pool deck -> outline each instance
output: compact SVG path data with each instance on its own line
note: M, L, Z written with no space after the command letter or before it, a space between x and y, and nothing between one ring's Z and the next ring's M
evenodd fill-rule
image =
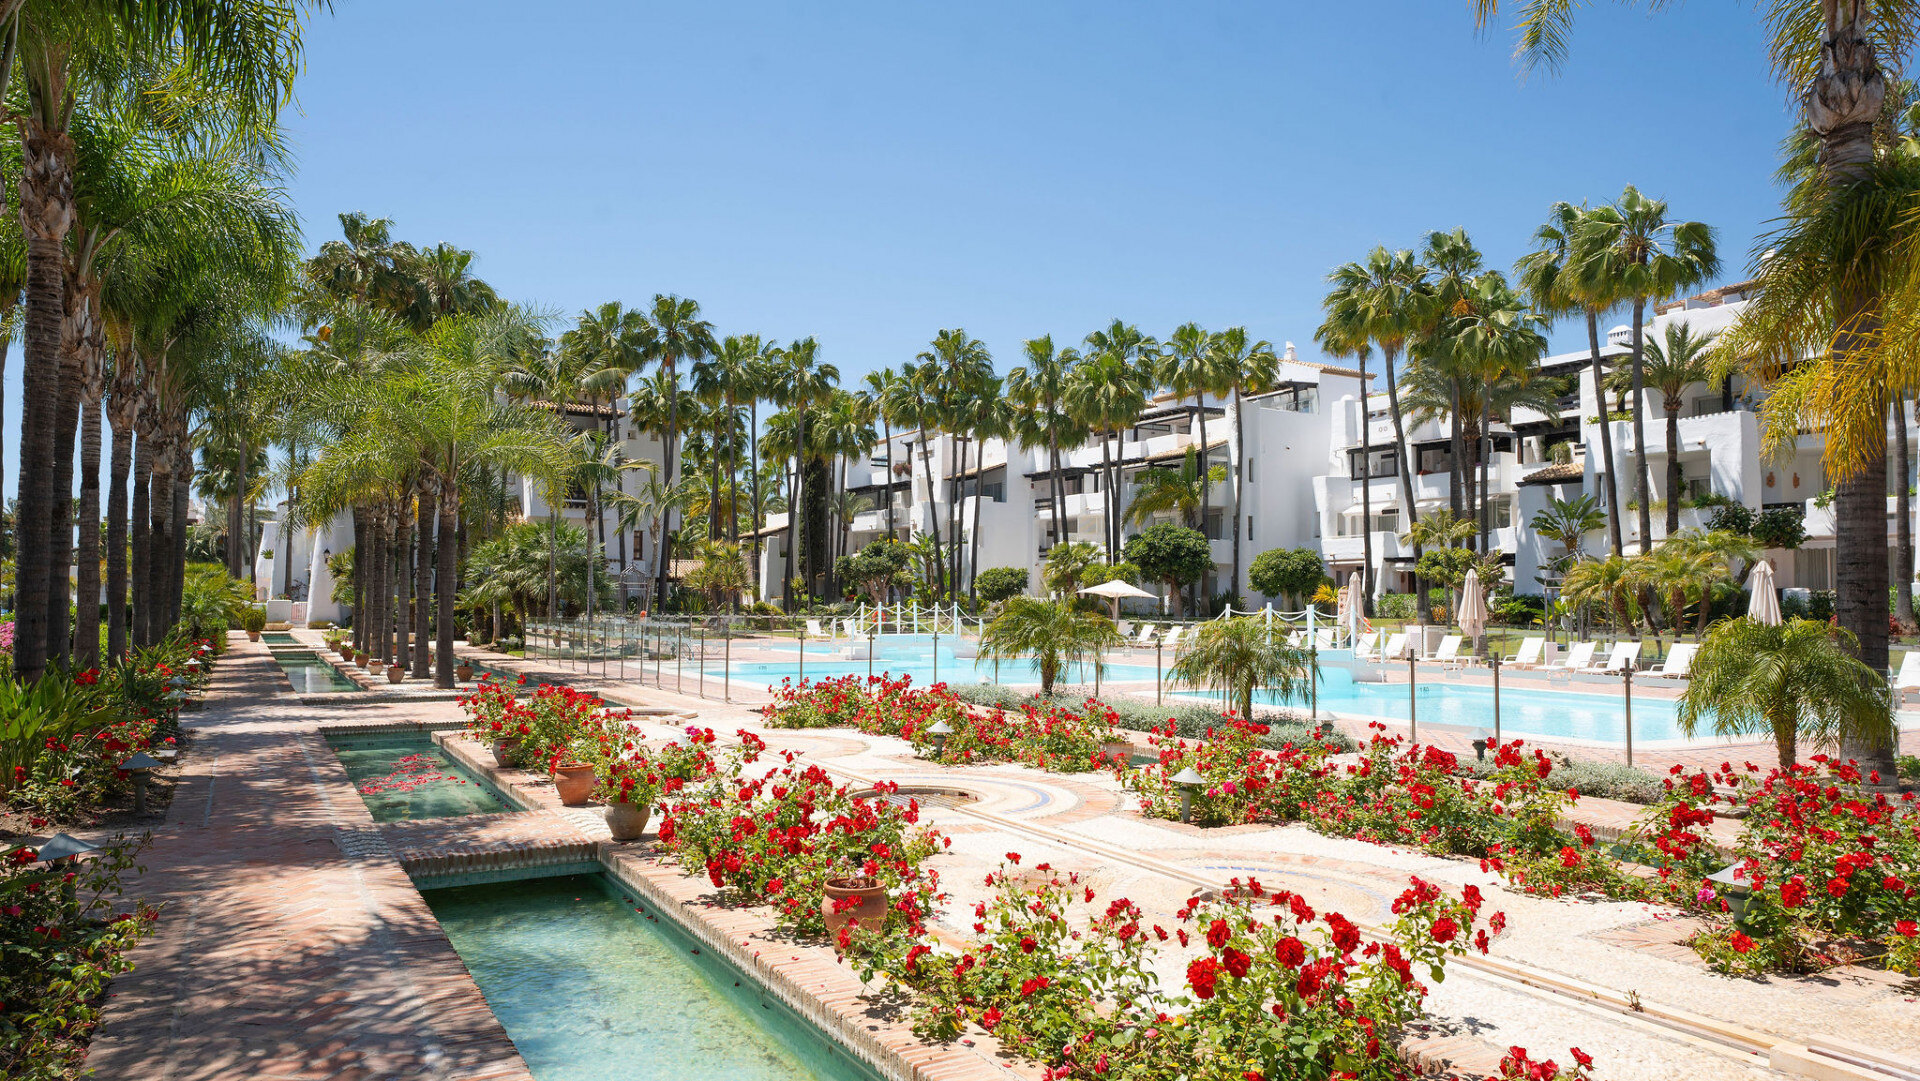
M780 936L763 910L724 904L709 884L658 858L650 841L612 845L594 808L559 808L545 779L494 767L479 746L442 730L435 741L533 809L522 813L375 825L319 734L335 726L447 725L459 718L452 702L362 694L349 708L303 705L284 688L263 647L239 639L218 668L206 708L187 717L198 738L170 814L129 893L169 903L154 940L133 955L137 970L118 979L90 1063L103 1078L528 1077L526 1069L411 884L406 872L455 874L533 862L566 865L591 852L647 904L675 907L696 935L761 976L773 991L903 1078L947 1081L1039 1074L1002 1056L985 1032L950 1045L926 1045L873 1002L830 950ZM1654 906L1590 900L1545 900L1508 892L1471 863L1315 834L1301 827L1198 828L1143 818L1108 774L1055 775L1017 766L939 767L919 761L904 742L846 730L766 731L754 706L767 695L738 687L733 705L624 682L472 650L492 666L568 682L622 704L674 708L678 715L646 720L649 739L672 739L692 714L726 738L746 727L853 782L884 778L968 797L967 803L927 802L926 818L954 840L933 862L953 895L935 933L957 939L985 874L1010 850L1080 872L1103 896L1126 895L1164 923L1193 891L1251 874L1376 927L1411 873L1452 888L1474 882L1512 922L1489 958L1461 959L1429 999L1429 1015L1402 1043L1427 1068L1461 1078L1496 1073L1499 1054L1515 1043L1563 1060L1569 1044L1596 1055L1601 1077L1623 1081L1814 1076L1792 1065L1812 1044L1858 1040L1886 1054L1920 1046L1919 988L1881 973L1848 969L1808 979L1732 980L1710 974L1682 943L1689 925ZM1602 825L1632 816L1630 806L1582 800L1582 818ZM1731 743L1703 752L1715 762L1743 757ZM1180 958L1173 959L1162 983L1178 988Z

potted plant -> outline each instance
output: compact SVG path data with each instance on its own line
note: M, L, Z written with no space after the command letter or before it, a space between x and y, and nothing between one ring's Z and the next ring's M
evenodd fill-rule
M267 622L265 610L251 605L242 610L240 617L241 627L246 633L250 642L260 642L261 635L265 628Z
M404 665L396 663L387 667L386 672L390 683L395 684L401 683L406 678L407 670Z
M375 675L381 674L386 666L385 658L373 657L365 667Z
M354 663L358 668L365 669L369 667L370 656L366 650L358 650L354 656Z
M557 795L564 806L582 806L591 800L598 783L598 762L608 756L600 744L599 733L593 729L581 733L554 751L548 761L549 773L554 783Z
M469 661L462 659L456 667L455 672L457 681L462 682L472 681L474 669Z
M827 932L837 951L842 948L842 931L857 920L860 926L876 928L883 924L890 904L886 889L871 871L868 854L862 850L848 854L846 873L839 877L830 877L826 880L821 908Z
M597 783L592 797L605 805L605 816L613 841L629 841L639 839L648 825L652 804L659 792L659 776L646 756L644 748L636 742L635 756L628 758L609 758L596 769Z

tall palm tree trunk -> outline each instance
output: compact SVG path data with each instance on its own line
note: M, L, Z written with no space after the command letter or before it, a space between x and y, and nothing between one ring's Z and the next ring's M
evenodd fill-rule
M1893 482L1896 499L1897 532L1896 536L1897 572L1894 577L1895 601L1895 616L1905 628L1914 625L1913 584L1915 558L1912 513L1910 449L1908 443L1907 402L1904 395L1896 394L1893 401L1895 472Z
M414 494L409 491L396 505L394 513L395 527L392 549L392 558L395 575L394 634L395 647L392 661L404 668L411 664L412 586L411 568L408 561L413 548L413 517L407 513Z
M1623 556L1623 535L1616 463L1611 438L1611 417L1605 383L1606 373L1601 351L1598 323L1598 313L1589 309L1586 314L1593 382L1598 402L1599 430L1604 468L1604 486L1601 494L1606 504L1611 551L1614 556Z
M176 437L176 462L180 472L170 491L172 510L169 523L169 541L171 548L168 561L169 584L167 628L171 628L179 623L182 612L189 498L193 476L195 471L185 432L181 430Z
M1631 411L1635 446L1634 460L1636 497L1638 503L1637 516L1640 550L1646 553L1652 544L1650 471L1647 458L1644 418L1643 326L1645 299L1637 296L1632 303L1631 340L1631 381L1633 398Z
M74 217L72 178L73 145L64 132L48 129L30 112L17 118L23 154L18 203L27 246L26 307L23 382L23 416L16 513L17 531L14 670L17 678L30 683L45 670L47 659L51 532L48 528L56 496L53 473L55 423L60 400L60 348L65 285L65 239Z
M1480 552L1485 553L1491 551L1490 536L1489 474L1493 445L1491 425L1490 403L1483 394L1478 433L1475 442L1475 455L1479 470L1478 481L1474 488L1474 495L1477 502L1480 540Z
M557 578L558 513L557 508L550 505L548 509L549 540L548 551L548 619L558 619L560 612ZM655 551L660 551L659 545Z
M1821 141L1820 159L1824 183L1831 190L1843 189L1862 176L1874 158L1873 129L1885 97L1886 83L1867 32L1867 4L1826 4L1821 68L1805 101L1806 119ZM1886 518L1887 466L1884 445L1858 472L1839 483L1836 500L1837 613L1841 626L1857 637L1859 659L1876 673L1888 672L1888 571ZM1880 298L1864 287L1838 297L1834 353L1843 359L1879 327L1871 319ZM1894 777L1893 746L1846 741L1841 755L1856 759L1889 783Z
M106 592L109 660L117 662L127 656L129 635L127 613L128 581L128 471L133 458L131 425L114 424L106 512Z
M411 657L413 677L424 679L429 675L426 645L430 633L433 565L433 523L435 498L432 485L422 484L416 494L415 508L416 518L414 557L414 632L415 648Z
M671 357L664 364L669 389L667 427L663 450L663 477L666 490L672 490L675 478L678 413L678 386ZM658 548L657 582L655 604L659 604L665 601L670 571L673 540L673 512L670 507L666 512Z
M353 644L357 653L368 650L370 613L367 601L370 594L367 585L370 570L367 556L370 525L365 508L356 504L352 509L353 551L352 592L353 618L352 622Z
M1103 524L1105 544L1108 550L1107 558L1110 562L1118 560L1118 549L1116 537L1117 516L1118 510L1112 477L1111 446L1107 433L1102 432L1102 449L1103 459L1101 480L1104 490L1104 500L1107 518Z
M150 494L153 458L151 432L137 431L131 435L135 441L132 450L131 504L128 513L129 537L127 542L130 550L129 584L132 603L130 637L132 645L144 647L151 644L149 628L152 602L150 532Z
M1244 406L1240 387L1237 382L1233 388L1234 434L1230 446L1233 472L1233 500L1230 526L1232 534L1232 576L1229 592L1236 597L1240 594L1242 563L1242 539L1247 531L1243 523L1244 474L1246 461L1245 447ZM1373 590L1369 587L1366 591L1370 599Z
M47 654L49 664L65 667L71 663L71 611L74 587L70 577L74 555L74 485L75 457L85 365L84 355L88 309L86 296L75 281L70 268L63 290L64 313L62 322L58 412L54 424L53 482L55 498L49 514L50 537L48 581Z
M1065 490L1061 467L1057 433L1050 431L1048 437L1049 461L1049 491L1052 508L1054 544L1063 543L1068 539L1064 506Z
M165 637L170 621L168 616L170 587L169 569L171 550L172 493L174 484L172 455L169 447L164 442L156 451L150 483L148 550L149 600L147 619L148 644L157 644Z
M1666 510L1664 524L1665 536L1671 537L1677 534L1680 528L1679 522L1684 479L1679 457L1680 450L1678 402L1664 403L1667 460L1666 467Z
M12 340L11 334L0 333L0 432L5 430L5 367ZM12 314L13 306L0 301L0 325ZM0 549L5 549L5 522L0 520ZM0 444L0 477L4 477L4 447Z
M749 456L750 460L749 483L752 503L753 547L754 556L751 570L756 600L763 599L765 592L762 580L763 509L760 481L758 410L759 395L756 391L750 402Z
M1457 521L1465 517L1463 502L1465 495L1465 448L1460 406L1461 398L1458 380L1454 378L1451 382L1450 398L1449 443L1450 454L1449 483L1449 509Z
M944 568L944 558L942 554L940 530L938 518L938 502L931 461L932 453L932 440L923 426L922 435L921 457L927 492L927 507L929 518L929 534L932 540L936 568ZM942 591L943 582L937 581L932 584L936 592ZM937 580L943 571L937 570L935 576Z
M101 571L100 548L101 509L100 470L102 451L102 403L97 395L85 394L82 400L82 421L79 506L77 511L78 539L76 557L77 578L75 591L74 662L78 668L96 668L100 662Z
M435 636L435 682L438 687L449 690L455 686L453 645L456 590L456 576L451 569L457 565L455 545L459 508L458 488L451 484L442 484L438 501L437 560L439 572L437 578L437 606ZM496 636L499 629L498 607L496 606L495 624Z
M366 640L363 650L373 659L383 659L383 620L385 607L383 600L385 571L384 514L375 506L367 511L363 550L364 560L358 563L356 568L364 579L364 601L366 608Z
M1360 466L1360 480L1363 516L1362 525L1363 552L1361 612L1371 616L1370 601L1374 592L1375 574L1372 536L1373 522L1371 511L1371 446L1368 395L1367 356L1363 351L1359 359L1360 371L1359 424L1361 431L1362 456Z

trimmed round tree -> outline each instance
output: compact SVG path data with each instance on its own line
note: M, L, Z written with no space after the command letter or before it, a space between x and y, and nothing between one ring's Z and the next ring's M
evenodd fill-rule
M1200 580L1213 565L1210 544L1200 531L1170 523L1162 523L1150 527L1126 541L1123 552L1126 560L1138 567L1144 576L1167 584L1173 605L1173 615L1178 618L1183 612L1181 589L1183 584Z
M1025 592L1029 586L1030 576L1027 568L1004 566L990 568L979 573L974 581L975 592L980 600L989 604L995 604Z
M1304 607L1304 601L1326 577L1324 562L1319 552L1309 548L1302 547L1289 549L1271 549L1262 553L1253 560L1249 568L1249 582L1253 589L1268 597L1276 597L1293 606Z

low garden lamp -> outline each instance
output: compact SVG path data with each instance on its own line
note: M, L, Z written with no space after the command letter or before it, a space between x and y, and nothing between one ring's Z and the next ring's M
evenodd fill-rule
M83 841L65 833L58 833L38 847L37 860L51 864L76 860L81 856L97 851L99 846Z
M1190 823L1192 798L1195 792L1206 783L1206 779L1195 771L1192 767L1188 766L1170 780L1179 787L1181 804L1180 822Z
M1727 902L1735 925L1742 923L1752 887L1745 879L1742 863L1734 863L1713 874L1706 876L1706 881L1713 884L1716 894Z
M1485 762L1485 754L1491 742L1491 735L1484 729L1477 729L1474 734L1472 745L1475 750L1477 761Z
M1317 730L1317 737L1324 742L1332 739L1335 728L1334 723L1330 720L1322 720L1319 724Z
M949 738L956 730L944 720L938 720L925 731L933 738L934 746L934 757L938 759L944 757L944 749Z
M121 762L118 768L132 775L135 787L135 799L134 814L143 815L147 812L146 797L149 772L160 766L161 762L144 752L135 752L132 756Z

